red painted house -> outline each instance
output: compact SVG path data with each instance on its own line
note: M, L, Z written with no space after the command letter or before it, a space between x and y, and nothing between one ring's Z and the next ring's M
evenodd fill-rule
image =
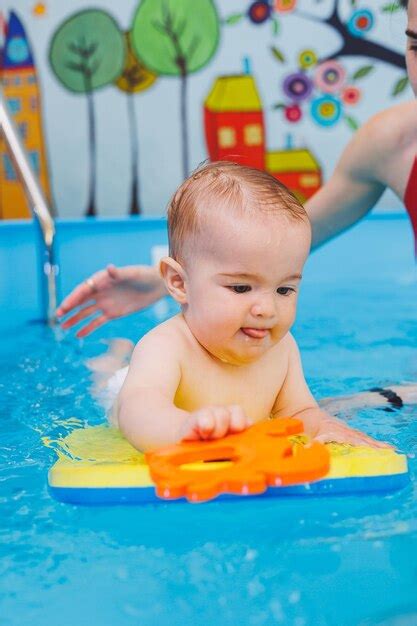
M238 75L234 76L224 76L217 79L205 102L204 111L205 132L210 160L230 160L261 169L265 169L265 130L262 104L253 77L249 75Z

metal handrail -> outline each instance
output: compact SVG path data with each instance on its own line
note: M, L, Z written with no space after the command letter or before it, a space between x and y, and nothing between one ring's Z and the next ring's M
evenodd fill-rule
M44 318L51 325L55 323L55 313L57 305L57 284L56 277L58 273L58 267L55 261L54 249L55 237L55 224L46 199L29 159L12 116L9 111L3 94L0 88L0 130L3 134L11 156L20 178L25 188L28 200L34 217L39 225L44 249L41 258L41 274L43 278L44 308Z

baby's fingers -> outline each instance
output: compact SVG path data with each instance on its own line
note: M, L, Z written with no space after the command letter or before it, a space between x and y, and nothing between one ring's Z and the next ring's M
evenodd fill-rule
M364 433L353 429L347 428L341 434L341 441L352 445L363 446L367 446L378 449L385 448L392 448L389 444L374 439L370 437Z
M228 433L230 426L230 422L231 416L228 408L219 406L220 407L213 407L211 410L214 421L214 428L210 434L210 438L215 439L219 439L224 437Z
M208 438L214 426L214 421L209 413L205 411L200 411L199 413L191 415L184 423L180 431L180 441L193 441Z
M322 443L327 443L331 442L344 443L357 446L367 446L378 449L391 449L392 447L390 444L376 440L360 432L349 429L343 429L343 431L328 431L327 433L323 433L314 438L315 440Z
M360 434L355 437L354 445L358 445L367 446L378 449L394 449L394 447L386 442L380 441L372 438L365 435Z
M211 411L207 410L202 410L196 417L196 427L202 439L207 439L212 437L216 427L216 422L214 417Z
M232 433L237 433L242 431L249 427L253 423L247 417L244 412L242 408L238 405L231 405L229 408L230 416L230 420L229 431Z

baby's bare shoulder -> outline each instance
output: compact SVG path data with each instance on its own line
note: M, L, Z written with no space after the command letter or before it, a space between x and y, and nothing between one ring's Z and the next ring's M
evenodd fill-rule
M178 315L162 323L157 326L144 335L138 342L135 347L133 355L150 351L157 350L167 355L175 353L179 356L184 349L186 342L186 334L185 323L180 315Z

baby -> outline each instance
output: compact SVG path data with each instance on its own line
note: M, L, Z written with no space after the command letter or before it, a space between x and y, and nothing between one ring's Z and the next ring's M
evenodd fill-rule
M202 166L182 184L172 199L168 209L168 223L170 256L161 260L160 269L169 293L181 306L181 313L147 333L135 347L125 380L113 409L113 415L125 436L139 450L148 450L183 440L214 439L242 431L255 422L271 418L294 417L302 421L306 434L320 441L336 441L380 447L385 446L320 410L306 384L296 343L289 331L295 320L297 302L303 268L310 249L311 229L305 210L287 189L268 173L227 162L216 162Z

